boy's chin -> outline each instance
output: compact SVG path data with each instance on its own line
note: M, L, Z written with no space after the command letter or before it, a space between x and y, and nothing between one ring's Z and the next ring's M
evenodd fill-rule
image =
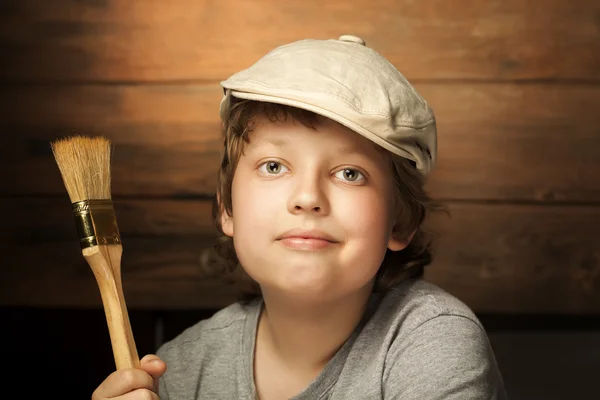
M263 289L263 293L273 295L268 297L286 299L289 301L305 303L321 303L333 300L338 297L342 297L353 291L352 288L348 288L341 286L341 279L332 275L325 275L324 274L311 276L277 277L271 277L264 285L260 284Z
M289 299L306 300L314 301L317 300L323 300L330 295L335 286L335 280L322 277L306 277L302 278L298 277L289 278L281 277L277 279L271 279L262 286L267 291L277 297L284 297Z

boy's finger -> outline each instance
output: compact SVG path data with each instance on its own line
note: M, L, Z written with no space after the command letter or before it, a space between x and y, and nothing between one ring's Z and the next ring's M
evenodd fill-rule
M167 367L165 362L161 360L158 356L154 355L147 355L140 360L140 368L147 372L149 374L155 379L160 378L166 371Z
M153 389L156 393L158 391L159 379L167 370L166 362L165 364L157 355L150 354L143 357L140 361L140 367L145 370L148 374L152 376L153 380Z
M143 363L157 359L161 359L156 355L154 354L146 354L140 361L140 363L143 364Z
M151 375L149 375L146 371L139 369L126 369L115 371L109 375L103 383L97 388L92 397L93 398L110 398L120 396L134 390L143 388L153 390L154 382Z

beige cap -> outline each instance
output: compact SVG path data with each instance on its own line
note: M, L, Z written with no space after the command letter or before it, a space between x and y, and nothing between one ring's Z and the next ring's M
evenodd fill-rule
M436 123L433 110L401 73L385 58L365 44L361 38L345 34L338 39L322 40L309 39L297 41L274 49L248 68L233 75L221 83L224 89L224 95L219 109L223 119L232 97L283 104L312 111L329 118L349 128L391 152L414 161L421 172L426 175L433 167L436 156Z

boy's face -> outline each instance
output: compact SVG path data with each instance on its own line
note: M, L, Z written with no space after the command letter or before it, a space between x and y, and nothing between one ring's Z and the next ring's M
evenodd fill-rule
M330 120L324 120L315 131L291 120L274 123L262 118L257 118L257 127L250 135L250 141L240 159L234 176L232 188L232 216L223 215L222 224L224 233L233 237L236 252L242 266L251 277L259 283L263 291L288 295L304 296L316 300L339 298L361 291L370 290L373 279L385 255L386 249L401 250L408 242L392 237L393 219L393 184L389 161L378 151L373 143L352 131Z

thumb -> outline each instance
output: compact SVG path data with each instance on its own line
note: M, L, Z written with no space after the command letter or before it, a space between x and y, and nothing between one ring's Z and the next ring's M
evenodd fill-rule
M149 354L140 359L140 369L144 370L153 378L154 382L154 388L157 389L158 379L166 372L167 368L166 363L157 356L153 354Z

